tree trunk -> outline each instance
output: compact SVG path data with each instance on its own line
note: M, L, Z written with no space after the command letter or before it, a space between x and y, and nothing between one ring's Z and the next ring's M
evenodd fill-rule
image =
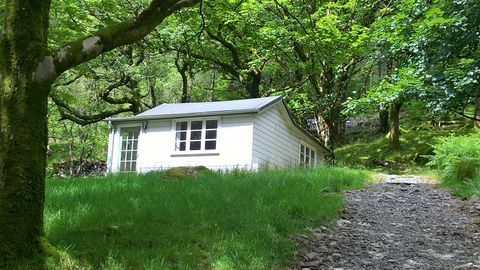
M261 71L255 70L254 70L250 72L248 76L248 80L245 87L247 92L248 93L250 98L257 98L261 96L260 93L260 87L262 75Z
M0 32L0 214L0 268L12 261L32 255L42 253L41 240L43 233L43 219L45 174L47 143L47 99L51 84L41 80L49 69L39 63L47 51L47 34L48 28L50 0L31 1L27 0L6 1L5 8L5 15L4 33Z
M49 85L42 85L28 80L21 74L16 75L12 72L5 73L1 72L2 77L6 78L0 87L1 98L0 147L1 151L0 156L0 264L33 254L41 253L40 239L43 235L43 219L46 157L47 143L47 100Z
M385 134L387 134L388 133L390 128L389 125L389 112L387 107L383 106L381 106L379 113L379 119L380 125L379 129L380 133Z
M391 104L390 109L390 119L391 123L390 132L390 149L394 150L398 150L400 147L400 140L399 142L400 134L400 130L399 117L400 111L402 104L399 102L395 102Z
M480 94L476 99L476 106L475 110L474 117L476 120L474 121L474 125L476 128L480 128Z

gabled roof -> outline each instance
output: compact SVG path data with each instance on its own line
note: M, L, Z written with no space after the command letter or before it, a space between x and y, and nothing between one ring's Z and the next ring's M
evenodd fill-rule
M248 99L227 101L206 102L190 103L184 103L172 104L166 103L151 109L132 117L124 117L110 118L109 121L140 120L173 118L196 116L207 116L233 114L254 113L260 112L264 109L282 100L282 96L276 96L274 97L269 97Z

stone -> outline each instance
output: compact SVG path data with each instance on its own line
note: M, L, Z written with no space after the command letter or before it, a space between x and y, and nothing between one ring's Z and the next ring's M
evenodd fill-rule
M318 253L314 252L310 252L306 254L305 257L306 260L309 261L313 260L314 258L318 256Z
M309 267L317 267L320 263L320 261L318 260L314 260L316 261L302 262L299 264L303 267L311 268Z
M342 219L340 219L336 221L337 226L341 227L343 226L350 225L352 222L348 220Z

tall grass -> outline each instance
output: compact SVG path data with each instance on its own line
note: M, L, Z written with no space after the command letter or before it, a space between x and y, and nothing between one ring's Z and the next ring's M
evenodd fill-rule
M469 135L461 136L450 136L441 139L435 147L435 155L429 164L439 170L441 177L443 186L452 189L455 195L466 197L470 197L474 195L480 197L480 131Z
M46 204L46 234L52 244L66 253L75 261L75 265L89 269L270 269L285 266L293 259L294 245L290 239L292 235L303 232L306 228L335 218L342 206L342 198L337 192L344 189L360 187L369 176L366 172L348 169L332 168L323 168L315 170L273 171L256 173L236 172L227 174L203 173L197 177L180 180L165 180L162 173L150 173L145 175L121 174L99 178L79 179L52 179L47 181Z

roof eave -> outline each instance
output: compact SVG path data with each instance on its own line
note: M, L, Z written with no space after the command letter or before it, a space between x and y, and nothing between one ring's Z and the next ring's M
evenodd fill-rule
M220 115L227 115L244 114L257 113L260 111L257 109L248 109L244 110L238 110L220 111L216 111L201 113L190 113L172 114L156 115L134 116L128 117L124 117L106 118L107 121L115 122L136 121L154 120L169 119L179 118L196 117L206 117Z

